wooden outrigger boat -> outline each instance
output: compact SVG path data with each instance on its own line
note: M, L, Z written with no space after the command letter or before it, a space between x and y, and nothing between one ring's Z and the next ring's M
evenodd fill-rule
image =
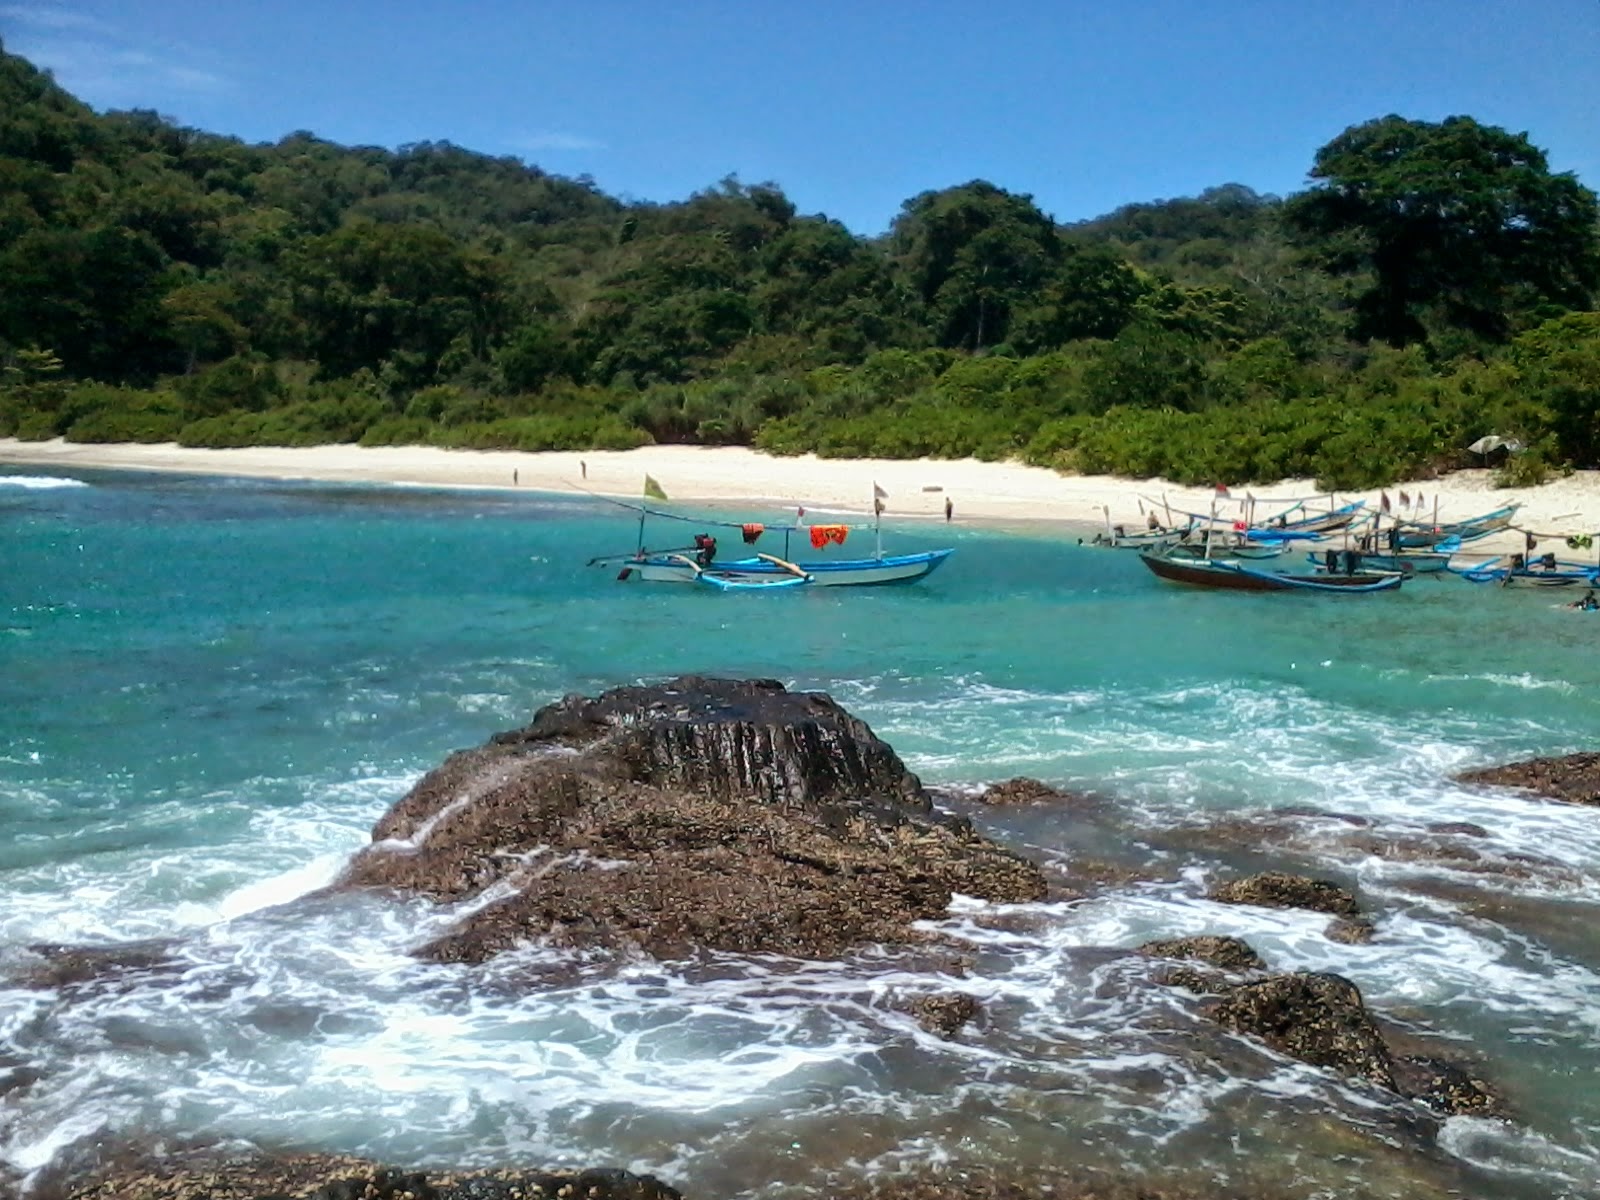
M1345 529L1360 517L1366 501L1356 501L1322 514L1313 514L1294 520L1287 520L1287 512L1257 528L1267 533L1325 534Z
M1280 557L1289 550L1286 542L1261 542L1230 537L1226 539L1219 538L1212 541L1208 550L1206 543L1178 543L1165 551L1167 557L1189 560L1197 560L1209 557L1214 560L1246 560L1253 561L1268 560Z
M777 586L868 586L914 582L932 573L954 552L952 548L931 551L860 559L820 560L791 563L766 555L729 560L711 559L704 565L684 553L645 553L621 560L619 579L637 578L649 582L700 583L724 590L748 590Z
M1304 501L1297 502L1266 522L1218 520L1215 504L1209 514L1172 509L1163 499L1162 504L1170 522L1174 513L1187 519L1185 526L1161 526L1155 522L1155 502L1152 498L1150 528L1130 532L1124 525L1113 525L1107 508L1105 530L1092 538L1093 544L1111 548L1158 552L1180 548L1179 557L1203 557L1208 538L1212 544L1211 558L1268 559L1282 556L1291 541L1317 541L1329 533L1344 529L1362 517L1365 500L1334 508L1329 497L1330 511L1323 513L1306 511ZM1249 513L1254 514L1254 500L1249 501ZM1294 512L1305 512L1301 517L1290 519Z
M1359 572L1347 575L1294 575L1258 569L1241 562L1211 559L1187 560L1159 554L1141 553L1141 561L1157 577L1170 582L1221 589L1245 591L1304 591L1341 594L1358 594L1392 590L1400 587L1405 577L1398 573Z
M771 528L751 522L706 521L606 497L595 497L638 514L638 545L634 552L593 558L588 565L619 565L618 579L703 585L719 591L752 591L817 587L870 586L914 582L932 573L955 551L950 548L896 555L883 553L878 497L883 493L875 492L872 526L833 525L841 545L850 530L871 528L876 552L869 558L820 558L798 562L789 547L794 533L810 534L813 528L799 523ZM644 545L645 523L651 517L715 529L736 530L747 544L769 532L783 534L784 555L761 553L729 560L718 557L717 538L706 532L694 534L692 545L652 551Z
M1454 523L1429 525L1416 522L1399 522L1395 534L1395 545L1402 549L1416 548L1425 549L1434 547L1455 537L1462 543L1478 540L1509 528L1520 505L1512 504L1471 519Z
M1468 582L1506 586L1556 587L1580 585L1595 586L1600 583L1600 565L1559 560L1553 553L1530 559L1521 553L1484 561L1455 572Z
M1353 555L1354 571L1393 572L1403 574L1434 574L1446 571L1452 556L1452 552L1390 552L1363 550L1339 551L1309 551L1306 557L1313 567L1321 574L1341 573L1346 569L1345 554ZM1330 564L1329 555L1336 556L1337 561Z

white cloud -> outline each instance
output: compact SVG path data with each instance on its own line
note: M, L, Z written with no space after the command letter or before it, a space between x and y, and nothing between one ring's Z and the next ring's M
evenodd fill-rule
M225 77L194 62L202 55L190 48L137 36L77 10L50 4L9 4L0 6L0 30L6 34L7 49L51 70L62 85L98 107L157 107L174 93L212 92L228 86Z
M531 151L574 151L601 150L606 148L603 143L595 139L566 132L548 131L511 139L510 144L519 149Z
M52 5L36 5L32 6L12 4L0 6L0 19L17 22L24 25L57 31L64 30L93 33L105 36L114 36L116 30L98 19L82 13Z

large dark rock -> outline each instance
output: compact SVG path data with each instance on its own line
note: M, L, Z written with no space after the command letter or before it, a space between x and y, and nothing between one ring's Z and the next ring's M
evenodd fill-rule
M1218 902L1280 908L1297 908L1349 917L1359 915L1359 907L1353 894L1333 883L1282 872L1269 871L1242 879L1217 884L1208 891L1208 898Z
M1583 805L1600 805L1600 752L1583 752L1564 756L1539 758L1462 772L1454 777L1458 782L1525 789L1547 798Z
M620 688L593 699L573 696L539 711L530 725L448 758L375 825L373 845L356 856L338 887L383 887L448 902L473 898L495 884L509 894L477 910L419 953L440 961L479 962L529 940L679 955L699 947L829 958L862 943L911 940L911 922L942 916L955 892L1013 903L1044 898L1047 884L1038 868L977 834L964 818L936 812L917 779L871 730L822 693L790 693L775 681L731 681L686 677L655 687Z
M1361 1077L1385 1089L1397 1090L1390 1053L1355 984L1338 975L1317 973L1287 973L1233 987L1209 1009L1211 1016L1229 1029L1256 1036L1278 1051L1317 1066L1332 1068L1344 1075Z

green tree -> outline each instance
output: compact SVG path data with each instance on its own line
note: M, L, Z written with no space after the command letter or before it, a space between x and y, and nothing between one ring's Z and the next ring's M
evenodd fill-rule
M1551 173L1544 154L1523 136L1458 115L1437 124L1390 116L1350 128L1318 151L1311 174L1316 186L1288 202L1287 217L1326 269L1362 280L1355 302L1354 335L1401 345L1426 340L1432 327L1456 327L1489 340L1504 340L1521 317L1547 304L1585 308L1600 278L1597 197L1569 173Z
M975 181L959 187L922 194L906 202L891 231L890 247L911 287L927 307L935 337L940 345L976 350L1006 342L1014 312L1039 300L1041 290L1062 258L1062 245L1053 221L1034 205L1030 196L1014 195L985 181Z

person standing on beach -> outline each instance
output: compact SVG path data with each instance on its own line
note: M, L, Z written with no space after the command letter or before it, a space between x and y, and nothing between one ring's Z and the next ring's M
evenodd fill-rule
M580 467L581 477L586 480L587 478L587 472L586 461L580 459Z
M519 484L519 470L514 467L513 474L513 480L514 486Z
M947 497L944 504L945 516L947 523L951 521L953 514L953 500Z

